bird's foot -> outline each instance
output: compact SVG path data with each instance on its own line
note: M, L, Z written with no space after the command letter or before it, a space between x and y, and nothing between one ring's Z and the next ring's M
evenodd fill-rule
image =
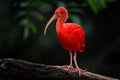
M74 67L71 65L69 65L67 69L68 72L70 68L71 69Z
M76 73L77 71L80 77L81 74L81 69L80 68L76 68Z
M66 71L70 71L68 70L73 69L73 66L71 65L67 66L69 65L64 65L62 66Z

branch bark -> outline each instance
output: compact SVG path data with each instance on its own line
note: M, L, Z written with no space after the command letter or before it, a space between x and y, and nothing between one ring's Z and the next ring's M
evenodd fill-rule
M21 60L14 59L10 58L6 58L4 59L0 59L0 80L10 79L11 78L13 80L19 80L17 79L21 80L19 79L24 80L22 79L29 80L120 80L118 79L117 79L109 77L104 76L97 74L92 73L84 70L81 70L81 74L79 77L78 72L77 74L75 68L73 68L68 71L67 70L67 66L56 66L50 65L38 64L25 61Z

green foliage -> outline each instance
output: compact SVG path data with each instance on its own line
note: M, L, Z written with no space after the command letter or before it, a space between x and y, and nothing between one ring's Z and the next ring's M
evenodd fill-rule
M80 61L82 61L81 66L86 67L84 68L89 67L88 69L99 71L102 67L104 70L107 69L108 73L114 72L115 71L116 75L119 75L119 67L111 67L112 65L116 65L115 63L119 60L117 59L112 59L117 56L114 54L118 55L120 53L119 48L120 44L119 29L118 30L119 22L119 1L117 0L64 0L0 0L0 50L1 54L0 56L1 58L6 57L12 57L27 60L36 61L45 63L50 64L59 64L57 63L65 64L66 58L60 59L60 58L68 56L68 54L63 53L67 53L60 45L57 39L58 39L56 35L55 29L55 25L56 21L53 22L48 29L47 35L48 36L44 37L43 32L45 26L47 22L50 18L54 12L55 9L60 6L65 6L69 12L69 17L68 22L74 22L80 24L84 27L86 40L86 49L85 53L88 53L86 57L80 56L79 57ZM105 14L99 15L100 13L104 8ZM110 65L106 64L108 63L110 62L114 63ZM102 63L107 62L103 64L93 64L96 63ZM103 65L105 64L109 65L106 67ZM92 15L98 15L96 16L92 17L94 16ZM81 59L84 58L84 60ZM105 9L108 8L107 10ZM92 14L87 14L90 13Z
M33 24L31 24L31 29L33 33L36 33L37 29L35 25Z
M107 7L107 2L111 2L113 0L87 0L87 3L95 14L97 15L98 14L101 9L102 11L102 9Z
M67 8L69 13L69 19L73 22L77 22L75 23L81 24L82 22L81 21L80 14L81 16L84 12L82 8L83 8L84 4L84 2L78 1L74 2L76 1L57 1L55 2L59 8L59 6L63 6ZM81 5L83 6L80 6Z
M33 19L38 19L39 21L43 21L44 19L43 13L42 15L41 13L37 10L41 7L47 4L44 0L40 1L42 0L35 0L37 1L30 0L28 1L23 1L19 3L16 4L19 4L22 9L23 10L21 10L17 13L16 18L18 18L22 17L23 18L19 21L19 25L24 27L24 31L23 36L24 39L28 39L27 38L30 34L31 32L32 34L37 32L37 28L36 24L35 24ZM69 12L69 18L70 20L79 24L82 24L80 15L83 15L84 13L84 7L87 7L89 4L89 6L96 15L98 14L101 9L102 11L102 9L107 7L107 2L111 2L113 0L85 0L81 1L83 0L77 1L57 1L53 0L52 2L53 2L58 6L63 6L67 8Z
M95 15L98 15L101 10L105 8L107 8L107 4L108 2L112 2L115 0L85 0L71 1L67 0L63 1L56 1L52 0L56 3L54 4L57 4L58 8L59 6L63 6L67 8L69 12L69 19L73 22L75 22L79 24L83 25L81 19L83 17L79 17L84 15L84 8L88 7L92 10Z
M24 29L24 35L23 36L25 40L28 36L29 34L29 27L26 26Z
M19 11L16 15L16 19L20 18L21 16L22 18L19 22L19 26L23 26L24 28L24 30L23 37L25 41L31 32L34 33L38 32L37 31L37 27L35 23L34 24L34 19L38 19L39 21L43 21L44 19L43 15L35 9L38 9L46 3L43 1L38 0L36 1L25 1L24 3L24 1L20 3L15 3L18 4L19 4L22 9L22 10Z
M81 1L83 0L79 1L69 1L71 2L65 1L56 1L57 5L59 6L70 7L71 6L72 13L73 12L79 12L77 13L81 12L82 14L83 10L83 7L86 7L87 5L91 8L95 15L97 15L98 14L101 9L102 11L102 9L107 7L107 3L109 2L113 2L115 0L87 0ZM74 9L72 9L73 6Z
M74 22L79 23L77 24L82 24L80 19L81 18L76 15L69 15L71 16L70 19Z

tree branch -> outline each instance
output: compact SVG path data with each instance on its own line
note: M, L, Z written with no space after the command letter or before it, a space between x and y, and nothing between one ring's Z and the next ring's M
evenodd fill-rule
M50 65L38 64L25 61L21 60L14 59L8 58L5 59L1 59L0 62L0 80L5 80L5 78L9 78L7 79L11 78L15 80L21 79L22 80L22 79L33 80L120 80L118 79L112 78L104 76L97 74L92 73L84 70L81 70L81 76L78 75L78 72L77 74L75 68L73 68L68 71L67 70L67 66L54 66Z

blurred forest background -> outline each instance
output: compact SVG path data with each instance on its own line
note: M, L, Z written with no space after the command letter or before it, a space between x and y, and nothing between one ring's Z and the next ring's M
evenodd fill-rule
M47 31L47 35L48 36L44 37L43 33L45 26L47 22L52 16L53 15L56 8L60 6L63 6L67 8L69 13L69 18L67 22L74 22L82 25L85 31L86 43L85 53L83 54L77 54L78 58L77 57L78 63L80 68L85 69L92 72L97 73L104 75L113 77L120 78L120 30L119 32L120 26L120 1L118 0L0 0L0 58L12 58L25 60L33 62L46 64L55 65L65 65L69 64L69 55L68 51L64 50L59 43L56 35L55 26L56 21L55 21L50 25L48 30Z

